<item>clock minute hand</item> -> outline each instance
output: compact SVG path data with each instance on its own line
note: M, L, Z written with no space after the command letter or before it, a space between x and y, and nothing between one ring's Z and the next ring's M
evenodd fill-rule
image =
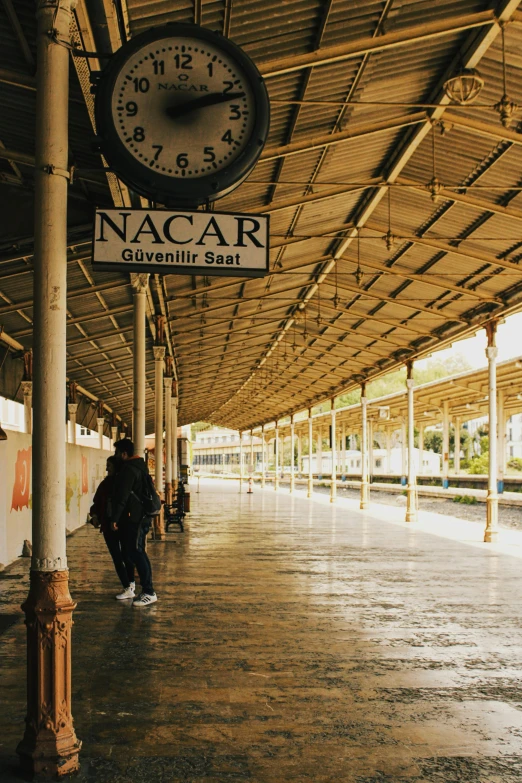
M223 103L242 98L246 95L243 91L236 93L218 93L208 94L183 104L178 104L173 106L167 107L166 113L171 119L176 119L198 109Z

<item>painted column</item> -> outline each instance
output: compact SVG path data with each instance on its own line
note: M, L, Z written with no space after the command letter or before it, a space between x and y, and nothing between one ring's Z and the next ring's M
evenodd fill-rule
M99 441L99 449L103 451L104 445L103 441L104 433L104 429L105 421L104 417L97 417L97 426Z
M148 282L148 274L137 274L130 277L134 288L133 303L134 307L133 330L133 410L132 433L136 455L144 457L145 451L146 382L146 293Z
M387 473L390 475L392 471L392 432L389 427L386 430L386 451L387 469Z
M265 446L266 446L265 442L264 423L261 428L261 442L262 440L261 447L261 487L264 488L265 486L265 474L266 470L265 465Z
M505 395L503 390L498 390L497 396L498 402L498 427L497 450L498 477L497 484L497 490L501 495L504 491L504 480L506 465L506 429L505 404ZM490 452L492 447L490 442Z
M488 361L488 405L489 439L490 444L489 455L488 489L486 503L487 519L484 537L484 543L495 543L498 539L498 505L497 482L497 450L495 446L497 435L497 408L496 365L498 350L496 346L496 335L497 321L492 321L485 325L489 345L485 348Z
M322 478L322 471L323 467L322 460L322 427L318 427L317 437L316 458L318 478Z
M274 489L278 491L279 485L279 433L278 428L276 423L275 434L275 470Z
M254 463L254 442L253 438L254 438L252 429L250 431L250 449L249 468L249 472L248 491L251 495L253 491L253 485Z
M299 478L301 477L302 469L302 432L303 431L299 430L297 441L297 473Z
M361 418L362 422L361 433L361 474L360 497L360 508L364 510L368 508L369 502L368 460L368 436L367 403L365 384L361 385Z
M424 425L419 423L419 463L418 474L421 475L423 474L423 466L424 444Z
M458 476L460 472L460 436L461 422L460 417L455 417L454 422L454 474Z
M21 384L24 402L24 432L31 435L32 429L32 389L33 385L32 381L22 381Z
M177 422L178 418L177 414L178 410L177 383L174 379L172 385L171 411L172 425L172 481L173 491L177 490L178 480L178 426Z
M76 432L76 424L78 404L74 403L69 403L68 406L69 419L70 437L70 442L75 445L77 441Z
M373 476L374 461L373 450L374 428L373 421L369 420L368 423L368 479L370 484L371 484Z
M240 430L239 435L239 460L240 464L239 481L239 491L242 492L242 484L244 476L243 450L243 434Z
M407 424L408 458L407 488L406 492L407 496L406 515L405 522L417 522L416 496L417 492L415 473L414 454L414 381L412 375L413 366L411 362L407 362L407 378L406 382L407 388L407 415L408 419Z
M173 379L171 373L172 357L167 357L166 369L168 374L164 378L165 410L165 503L170 506L173 500L172 493L172 399L171 401Z
M116 424L115 426L111 426L111 435L112 447L114 448L116 443L118 439L118 427Z
M346 426L344 422L342 423L341 446L341 473L343 477L346 475Z
M293 493L295 488L294 458L295 442L295 431L294 418L292 415L291 419L290 432L290 493Z
M313 452L313 421L312 416L311 409L309 409L308 416L308 449L309 453L308 476L308 480L307 497L311 499L313 492L313 468L312 464Z
M449 407L449 403L447 400L443 402L443 427L442 450L442 484L443 488L449 488L449 432L450 428Z
M406 422L404 419L401 423L401 484L403 485L407 483L407 433Z
M334 400L332 400L331 415L331 440L332 446L331 450L332 466L330 488L330 502L335 504L337 492L337 450L336 413L334 406Z
M163 410L163 374L166 349L164 345L155 345L153 348L155 371L155 478L155 486L160 496L163 496L164 490L163 461L163 435L164 431Z
M69 592L66 552L66 422L64 413L66 401L66 337L68 140L69 50L58 42L70 40L71 0L37 0L36 128L35 175L34 327L33 332L35 362L34 381L34 419L32 449L33 480L32 485L32 556L29 593L24 605L27 630L27 714L24 736L17 749L23 773L29 776L36 774L51 778L68 775L79 768L80 742L76 739L71 711L71 633L74 604Z

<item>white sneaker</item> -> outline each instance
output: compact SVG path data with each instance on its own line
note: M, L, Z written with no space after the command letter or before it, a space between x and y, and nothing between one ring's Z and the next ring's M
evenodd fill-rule
M134 599L133 606L141 607L150 605L158 600L157 596L155 593L151 595L150 594L142 593L139 597Z
M128 587L123 590L120 594L116 595L116 599L121 600L129 599L130 598L134 598L135 594L135 584L131 583Z

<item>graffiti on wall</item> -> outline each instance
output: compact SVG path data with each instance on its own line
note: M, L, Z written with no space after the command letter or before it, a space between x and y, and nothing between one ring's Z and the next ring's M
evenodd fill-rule
M12 495L11 510L15 510L19 511L25 507L29 507L31 480L31 463L32 447L26 449L18 450L15 468L15 475Z

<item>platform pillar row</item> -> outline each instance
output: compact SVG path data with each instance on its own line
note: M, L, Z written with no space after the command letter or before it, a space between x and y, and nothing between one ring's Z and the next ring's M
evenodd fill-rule
M275 466L274 489L276 492L279 488L279 431L276 422L275 433Z
M29 593L23 607L27 629L27 712L25 733L17 749L24 774L56 779L78 770L81 743L76 738L71 710L71 633L74 604L69 593L66 551L66 421L64 415L66 400L67 239L69 51L60 42L70 40L72 0L37 0L36 133L35 165L34 340L34 389L32 529L33 548Z
M290 433L290 474L290 493L293 493L295 489L295 468L294 463L295 455L294 457L295 445L295 427L293 414L291 418Z
M489 461L488 488L486 502L486 526L484 536L484 543L495 543L498 539L498 505L497 482L497 451L495 447L497 440L497 392L496 363L498 352L496 345L496 335L497 321L492 321L485 325L488 341L486 352L488 362L488 402L489 446Z
M412 375L413 366L411 362L407 362L407 378L406 382L407 388L407 413L408 417L407 424L408 452L408 478L407 489L406 522L417 522L417 506L416 508L417 493L414 458L414 381Z
M313 494L313 467L312 463L313 453L313 422L311 409L309 409L308 414L308 449L309 455L308 474L308 478L307 497L311 498Z
M131 279L134 290L133 299L133 409L132 432L135 450L135 454L141 457L145 457L145 426L146 404L146 295L149 274L133 274Z
M173 500L172 487L172 398L171 400L173 379L171 375L165 375L164 380L165 414L165 503L170 506Z
M334 399L331 400L331 449L332 465L330 489L330 502L335 504L337 493L337 442L336 419L336 412L334 406Z
M368 429L367 406L367 402L365 384L363 384L361 389L362 393L361 400L361 479L360 492L360 508L363 510L368 508L369 502L368 458Z

